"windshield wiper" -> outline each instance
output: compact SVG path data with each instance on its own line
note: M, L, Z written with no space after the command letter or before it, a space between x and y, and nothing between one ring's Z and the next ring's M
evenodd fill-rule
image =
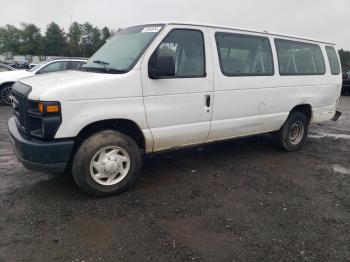
M117 69L109 67L108 68L109 63L101 60L95 60L91 62L97 64L104 66L102 67L104 68L99 68L84 66L80 67L79 70L91 71L96 70L103 70L108 73L122 74L128 72L127 70L121 69Z
M108 68L109 63L101 60L95 60L91 62L102 65L107 72L111 71L110 70L109 66Z

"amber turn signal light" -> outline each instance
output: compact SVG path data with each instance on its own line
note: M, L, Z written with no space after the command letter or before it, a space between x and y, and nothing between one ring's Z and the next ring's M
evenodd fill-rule
M60 112L60 108L59 105L55 104L51 104L51 103L47 105L46 106L43 102L39 102L38 107L39 112L42 113L58 113Z
M59 111L59 106L57 105L47 105L46 108L46 112L49 113L58 113Z
M40 102L38 105L38 109L40 113L43 113L44 112L44 108L43 103Z

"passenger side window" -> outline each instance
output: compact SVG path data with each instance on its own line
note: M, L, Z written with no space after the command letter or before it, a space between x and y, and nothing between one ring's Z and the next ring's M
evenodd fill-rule
M319 46L320 45L287 40L277 39L275 41L278 59L280 75L321 75L325 74L325 65L323 55L321 49Z
M63 71L66 70L67 66L67 62L63 61L61 62L55 62L48 65L43 68L38 72L39 74L55 72L59 71Z
M340 73L340 67L339 62L336 51L335 51L334 47L328 46L327 45L326 50L328 58L330 64L331 72L334 75L339 75Z
M224 75L229 76L258 76L273 75L274 73L273 58L269 39L265 37L247 35L228 33L216 33L215 35L221 70Z
M163 58L171 58L170 61L173 61L175 69L175 74L174 78L205 77L205 58L204 41L203 34L200 30L180 29L176 29L171 31L159 46L154 53L150 59L150 64L155 64Z

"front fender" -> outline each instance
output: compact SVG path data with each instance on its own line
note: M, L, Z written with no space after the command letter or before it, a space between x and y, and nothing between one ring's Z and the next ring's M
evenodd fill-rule
M61 104L62 112L62 123L55 136L56 139L71 138L77 136L83 128L93 123L106 120L121 119L129 120L135 123L141 130L145 139L146 152L152 151L153 147L153 140L151 132L148 127L146 120L145 112L142 97L130 97L128 98L123 98L103 99L79 101L66 101Z

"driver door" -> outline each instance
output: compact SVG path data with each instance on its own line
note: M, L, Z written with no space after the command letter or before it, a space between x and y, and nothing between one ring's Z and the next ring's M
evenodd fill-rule
M154 151L175 147L201 143L207 141L210 130L210 126L212 111L213 89L213 73L211 53L207 28L203 27L183 27L179 28L169 25L152 45L142 61L141 70L144 99L144 103L148 125L152 133L154 141ZM175 67L175 75L157 79L151 79L149 75L149 60L167 56L171 56Z

